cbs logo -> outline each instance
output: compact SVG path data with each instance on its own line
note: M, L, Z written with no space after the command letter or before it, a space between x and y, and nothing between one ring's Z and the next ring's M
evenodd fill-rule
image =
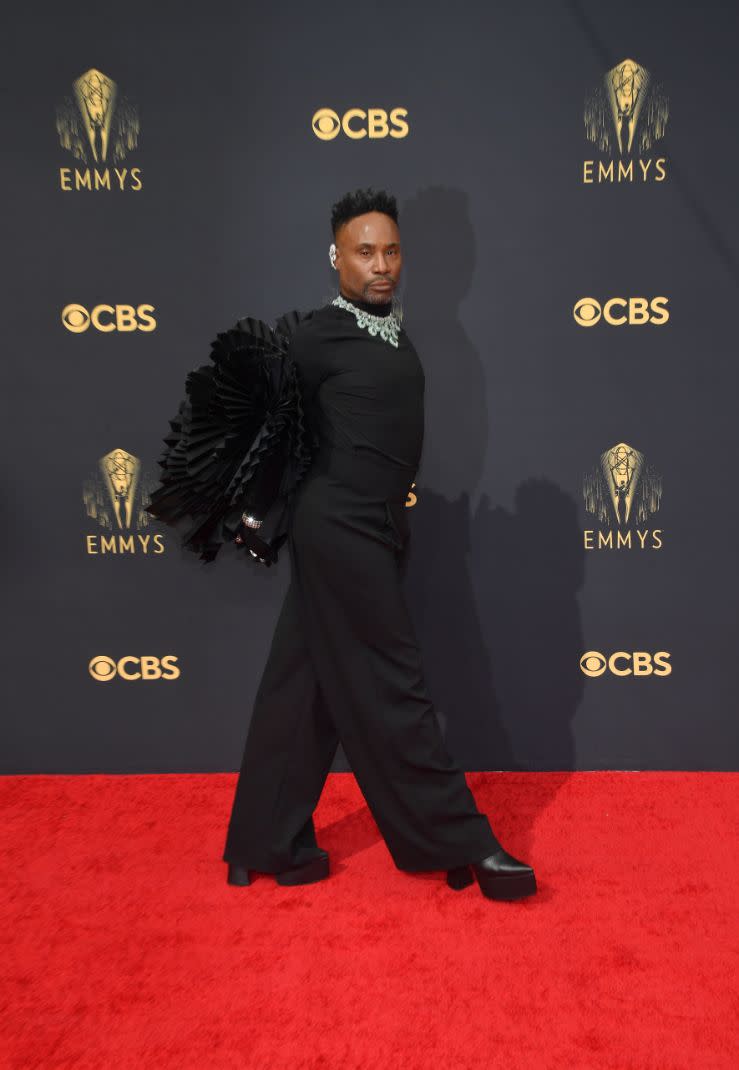
M144 332L151 332L158 326L153 316L154 306L150 304L141 304L135 308L130 305L115 305L101 304L88 311L84 306L77 304L69 304L62 309L61 318L64 327L72 333L84 333L91 325L97 330L104 333L109 333L114 331L127 332L138 330Z
M321 107L313 116L311 123L314 134L323 141L333 140L342 131L348 137L355 140L367 137L374 139L389 137L398 139L406 137L410 128L405 120L408 114L406 108L394 108L389 113L382 109L367 109L351 108L340 117L333 109Z
M125 656L117 660L100 655L92 658L89 663L88 670L93 679L99 682L107 682L117 676L125 681L138 680L174 680L180 677L180 669L177 665L177 656L167 655L162 657L146 656Z
M598 677L604 674L607 670L619 677L632 676L668 676L672 671L669 652L661 651L652 655L646 652L615 652L608 657L597 651L588 651L580 658L580 667L583 673L590 677Z
M577 301L573 310L573 315L577 324L583 327L592 327L602 319L612 326L645 324L662 325L669 320L669 312L667 308L668 297L655 297L650 300L639 297L626 298L614 297L602 304L592 297L585 297Z

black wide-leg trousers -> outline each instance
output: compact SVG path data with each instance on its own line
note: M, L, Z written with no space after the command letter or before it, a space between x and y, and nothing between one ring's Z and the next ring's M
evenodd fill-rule
M300 486L292 510L288 540L292 573L255 700L224 850L224 860L262 872L278 872L307 859L317 846L312 816L340 741L397 868L410 871L440 870L483 859L499 846L486 816L479 812L464 776L447 751L425 683L420 650L401 587L409 539L404 505L414 472L341 449L322 449Z

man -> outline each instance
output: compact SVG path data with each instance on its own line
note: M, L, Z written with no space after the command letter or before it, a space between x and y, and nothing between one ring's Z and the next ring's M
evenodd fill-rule
M400 586L410 537L405 502L419 465L423 438L424 373L417 354L393 310L393 296L401 275L402 257L395 197L369 189L347 194L333 207L330 258L339 278L339 293L334 301L308 314L294 332L288 353L298 369L306 416L318 447L292 503L288 536L292 575L256 697L224 850L230 884L248 885L251 871L272 872L281 884L305 883L329 876L328 855L317 846L312 816L340 741L397 868L413 872L446 869L449 886L462 889L475 878L485 896L513 900L537 891L533 869L509 855L496 839L485 816L478 811L464 776L447 752L425 684L419 648ZM261 519L250 511L236 539L248 544Z

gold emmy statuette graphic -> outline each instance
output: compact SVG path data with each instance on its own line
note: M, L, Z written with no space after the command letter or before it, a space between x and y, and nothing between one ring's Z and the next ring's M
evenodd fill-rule
M584 117L586 137L605 154L624 156L637 152L646 153L655 142L664 136L669 114L669 101L662 88L654 83L649 71L634 59L624 59L605 74L602 83L586 100Z
M614 512L620 524L624 525L628 523L634 499L644 462L643 455L623 442L602 454L601 465Z
M662 479L646 465L644 455L626 443L622 442L613 446L601 455L599 466L585 477L583 488L586 509L605 525L614 516L618 527L625 527L632 521L643 523L659 509L662 495Z
M86 534L85 539L87 554L162 554L165 549L164 536L159 533L142 533L151 525L151 518L146 509L155 483L144 474L139 459L125 450L118 448L100 458L97 468L83 485L83 499L87 515L109 534Z
M140 463L137 458L120 449L115 449L100 459L99 465L108 490L118 528L131 528L134 499L140 468Z
M606 77L606 88L609 98L620 154L631 153L636 125L644 100L650 77L647 71L631 60L625 60L617 67L610 71Z
M71 152L77 159L97 165L108 163L119 164L129 152L137 147L140 126L136 111L125 98L120 98L116 83L100 70L91 67L73 82L74 99L67 98L57 110L56 126L62 147Z
M95 162L104 162L107 158L110 128L117 92L115 83L98 70L90 69L78 78L73 84L76 100Z

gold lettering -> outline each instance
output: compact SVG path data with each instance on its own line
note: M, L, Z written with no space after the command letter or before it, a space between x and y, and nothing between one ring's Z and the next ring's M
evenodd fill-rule
M96 169L92 171L88 168L81 170L74 169L74 187L72 183L72 169L67 167L59 167L60 186L62 190L69 191L76 189L98 190L103 189L111 190L112 186L110 169L106 168L100 171ZM125 190L127 175L130 180L130 189L140 191L143 187L140 168L123 169L113 168L120 189Z
M161 664L163 671L162 675L163 679L175 679L179 678L181 671L177 664L177 656L170 655L166 655L161 658Z
M630 298L629 305L629 322L632 324L643 324L649 321L649 302L644 298L638 297Z
M634 671L634 675L638 676L651 675L653 671L652 658L648 652L634 652L632 656Z
M135 331L137 327L136 315L133 306L127 305L118 305L116 308L116 323L117 329L121 332L128 332Z
M605 166L602 161L599 161L599 182L605 181L605 180L613 182L613 161L611 161Z
M630 666L631 656L626 652L616 652L608 659L608 667L614 675L621 676L631 675L632 671ZM617 663L626 661L627 665L623 668L619 668Z
M623 181L633 182L635 171L634 160L619 160L615 171L613 159L607 162L600 159L597 163L597 183ZM660 182L666 178L666 167L667 159L663 157L655 160L649 158L645 160L640 158L636 161L644 183L650 180L650 170L654 164L654 172L651 177L653 181ZM584 184L591 184L596 181L594 174L595 160L583 160L582 180Z
M150 553L161 554L165 552L166 546L162 534L138 534L122 535L99 536L95 534L86 534L85 539L86 553L93 555L104 553L130 554L136 553L137 545L141 553L146 554Z
M356 130L349 126L350 120L356 117L362 119L366 119L366 113L362 110L358 108L354 108L348 110L344 115L342 119L342 129L347 136L353 139L360 139L367 136L367 131L363 129Z
M118 675L125 680L135 680L141 678L141 671L128 672L127 665L138 665L141 660L137 657L127 656L120 659L117 664Z
M395 129L390 129L390 136L394 138L403 138L408 135L409 126L405 119L408 114L407 109L403 108L395 108L390 113L390 120Z
M101 318L102 312L114 316L115 310L112 305L102 304L94 307L91 314L91 320L95 328L99 331L104 333L108 333L115 330L115 323L111 322L104 322Z
M162 677L162 672L159 659L152 656L143 656L140 658L141 670L141 674L142 678L147 680L152 679L158 679Z
M655 324L664 324L669 318L669 312L666 307L669 299L666 297L657 297L652 299L650 306L652 313L651 322Z
M382 109L369 109L367 113L368 121L368 133L370 138L382 138L388 136L389 130L387 119L388 119L387 113Z
M138 326L138 330L142 332L152 332L156 327L156 319L150 314L154 312L154 306L147 304L142 304L137 307L137 314L139 321Z
M626 166L622 160L619 160L618 169L618 181L628 178L628 181L633 181L633 161L629 160Z
M605 321L612 325L621 325L627 322L627 314L617 317L611 311L617 306L628 310L628 301L623 298L616 297L608 300L603 307L603 314Z
M597 534L597 546L595 538L595 529L584 529L583 534L583 545L585 550L604 549L630 549L635 548L631 529L624 532L618 530L615 534L615 541L613 529L606 532L599 530ZM638 539L641 550L646 549L647 543L651 537L651 549L660 549L662 545L662 529L656 529L652 531L648 529L641 530L635 529L634 533Z
M672 671L672 667L669 662L670 656L669 652L660 651L655 653L654 658L654 664L658 667L654 670L656 676L664 676L669 675Z

